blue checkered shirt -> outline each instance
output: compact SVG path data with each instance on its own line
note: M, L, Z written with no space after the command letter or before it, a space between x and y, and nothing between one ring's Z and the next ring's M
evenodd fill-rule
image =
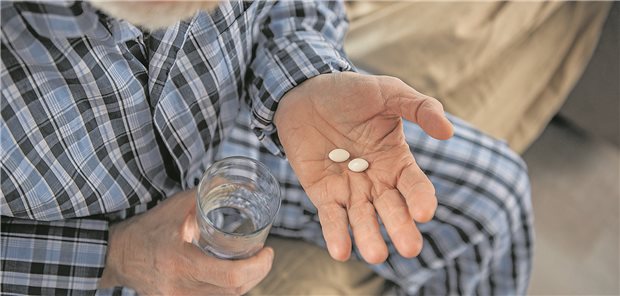
M340 2L317 2L229 1L210 13L202 12L165 30L147 33L124 21L108 17L85 2L13 2L1 1L1 167L0 205L2 217L2 291L27 294L93 293L104 268L109 223L145 210L166 197L195 185L217 152L224 135L230 130L242 105L250 105L252 130L264 146L275 155L281 153L272 119L279 100L288 90L309 78L324 73L352 70L341 48L346 26L343 7Z

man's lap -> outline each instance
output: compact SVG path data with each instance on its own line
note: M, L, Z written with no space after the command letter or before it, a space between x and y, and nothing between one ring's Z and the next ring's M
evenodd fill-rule
M425 247L416 259L411 260L399 256L389 242L389 237L384 233L391 255L386 263L370 267L380 275L397 283L412 294L430 282L440 283L435 287L428 285L428 292L442 293L446 292L499 291L521 290L527 284L531 255L531 206L529 198L529 185L524 164L504 143L486 136L456 118L450 118L455 124L455 136L449 141L438 141L427 136L415 124L404 122L405 135L417 162L429 177L436 188L439 205L435 217L431 222L418 225L423 234ZM249 121L241 120L229 135L220 149L219 157L243 155L258 159L269 166L282 185L283 200L281 209L272 229L272 233L291 238L300 238L324 248L324 244L316 210L304 193L287 161L270 154L259 145L248 125ZM490 263L503 266L496 279L487 275L498 270L489 270ZM477 277L487 277L488 280L476 282ZM364 273L369 269L349 268ZM442 288L442 281L449 287ZM312 263L320 264L320 260Z

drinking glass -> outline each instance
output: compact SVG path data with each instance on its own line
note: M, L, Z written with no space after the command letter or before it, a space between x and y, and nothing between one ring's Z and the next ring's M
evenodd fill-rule
M198 241L194 243L207 253L223 259L242 259L252 256L262 248L280 206L280 185L264 164L250 158L238 156L223 159L212 164L204 174L198 186L196 218L200 233Z

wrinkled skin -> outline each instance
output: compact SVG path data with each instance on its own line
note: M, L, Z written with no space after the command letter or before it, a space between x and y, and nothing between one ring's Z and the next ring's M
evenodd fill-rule
M274 256L273 248L264 248L257 254L244 260L223 260L207 255L190 242L199 235L195 217L196 190L179 192L164 201L151 210L114 225L110 229L105 269L98 284L98 288L109 288L117 286L125 286L134 289L141 295L243 295L266 277L271 268Z
M317 209L330 255L335 259L343 261L349 258L351 250L350 227L363 259L372 264L384 262L388 255L387 247L380 233L378 218L379 216L399 253L406 257L416 256L422 248L422 238L414 222L427 222L433 217L437 204L433 185L417 165L404 138L402 117L420 125L425 132L437 139L449 139L454 129L445 116L442 105L434 98L421 94L394 77L364 75L353 73L331 73L311 78L287 93L280 102L274 120L287 157L309 197ZM367 160L371 164L365 172L357 173L348 170L347 161L340 163L332 162L326 155L335 148L344 148L351 153L351 159L359 157Z

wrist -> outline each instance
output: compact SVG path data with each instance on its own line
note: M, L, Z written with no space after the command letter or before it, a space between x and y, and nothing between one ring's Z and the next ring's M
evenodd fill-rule
M273 119L273 123L279 130L283 125L287 125L282 123L285 119L287 111L286 109L295 108L290 106L294 101L302 99L305 100L310 100L314 92L312 84L314 80L325 79L323 78L330 75L334 73L328 73L326 74L321 74L309 78L287 91L279 100L277 109L275 111Z
M124 223L122 222L110 226L109 231L105 266L97 288L111 288L121 286L125 286L122 280L122 271L121 264L123 260L123 241Z

